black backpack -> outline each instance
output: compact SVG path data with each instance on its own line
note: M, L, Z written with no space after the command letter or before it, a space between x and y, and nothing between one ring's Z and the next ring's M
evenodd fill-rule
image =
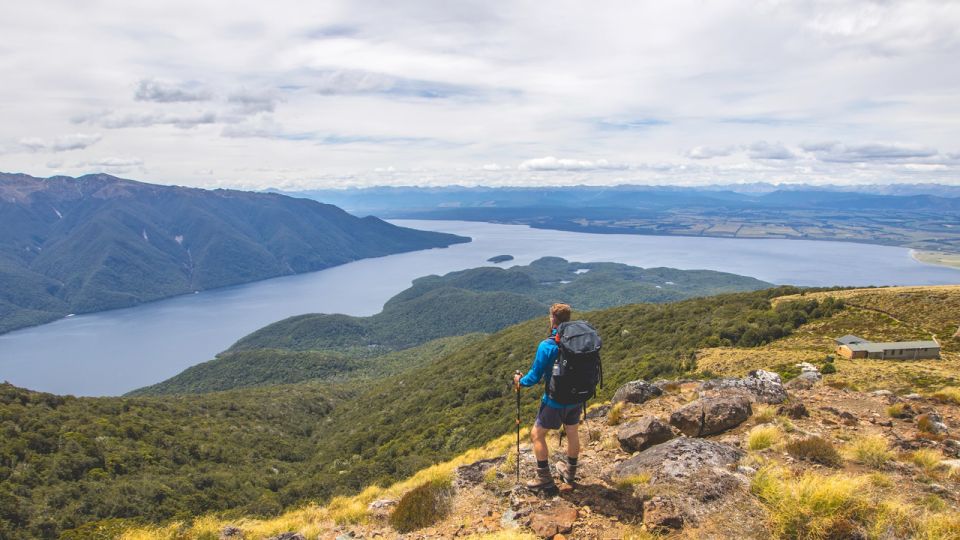
M602 366L600 356L601 340L595 329L585 321L572 321L559 324L555 338L559 346L559 354L554 364L551 377L547 386L547 394L550 399L560 404L569 405L584 403L595 395L598 383L602 389Z

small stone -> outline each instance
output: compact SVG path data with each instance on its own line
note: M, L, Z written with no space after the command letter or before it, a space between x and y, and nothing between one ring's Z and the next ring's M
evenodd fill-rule
M755 468L744 465L739 465L737 468L737 472L744 475L749 476L755 475L757 471Z
M244 538L243 532L240 528L233 526L225 526L221 531L220 536L220 540L238 540Z
M871 395L879 397L887 397L895 395L892 391L883 389L879 389L881 390L877 390L870 392L870 396Z
M915 400L922 400L923 398L924 397L919 394L913 393L902 396L903 398L904 399L917 401Z
M269 538L266 540L307 540L303 534L296 532L286 532Z
M578 510L571 506L558 506L536 512L531 515L529 526L534 533L542 538L551 538L558 534L567 533L571 531L578 516Z

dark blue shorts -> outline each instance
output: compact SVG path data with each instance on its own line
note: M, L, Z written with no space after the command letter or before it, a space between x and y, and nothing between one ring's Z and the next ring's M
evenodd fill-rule
M562 425L577 425L580 423L582 414L582 405L578 405L568 408L555 408L542 402L534 424L546 429L559 429Z

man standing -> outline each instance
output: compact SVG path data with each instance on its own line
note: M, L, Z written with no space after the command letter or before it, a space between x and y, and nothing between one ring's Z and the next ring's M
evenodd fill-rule
M568 405L559 403L550 398L546 390L541 400L541 405L531 432L534 454L537 461L537 477L526 484L527 488L537 490L548 490L556 487L548 465L547 432L563 426L568 440L566 461L557 462L557 470L564 482L572 484L576 476L580 446L578 428L582 414L582 403ZM558 326L570 320L571 310L570 305L557 303L550 307L550 315L551 335L540 343L531 369L523 376L518 372L514 377L514 384L524 387L531 387L544 380L547 388L559 353Z

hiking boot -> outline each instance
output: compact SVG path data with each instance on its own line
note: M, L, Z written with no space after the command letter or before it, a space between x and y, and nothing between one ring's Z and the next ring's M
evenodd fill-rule
M534 490L545 490L556 489L556 485L550 471L549 466L542 468L536 468L537 479L528 481L525 486L527 489Z
M564 482L571 485L574 483L578 467L578 465L571 465L565 460L561 460L556 463L556 468L559 475Z

